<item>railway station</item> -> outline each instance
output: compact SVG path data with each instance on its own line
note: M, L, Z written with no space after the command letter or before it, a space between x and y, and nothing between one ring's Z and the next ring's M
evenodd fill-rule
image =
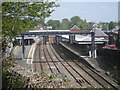
M94 87L95 85L95 88L111 88L118 89L117 84L114 80L110 78L110 77L105 71L100 68L99 64L96 60L98 51L97 48L105 45L108 43L108 39L103 39L107 37L108 37L104 32L100 32L100 30L96 31L97 32L78 32L74 30L55 30L41 30L39 31L35 30L37 31L33 31L25 32L21 33L21 38L19 38L21 43L20 42L21 50L21 61L25 61L26 65L25 66L29 65L29 68L34 72L44 72L48 74L57 73L57 74L61 73L66 76L67 76L70 81L71 85L75 86L76 87ZM30 39L31 41L30 35L34 37L31 38L34 38L30 45ZM26 48L25 50L26 46L31 45L32 44L28 51ZM26 43L25 40L25 39L28 39ZM100 35L98 37L98 31ZM28 38L26 37L29 36ZM80 51L83 50L82 52ZM27 55L25 54L28 53ZM36 37L37 35L37 39Z
M29 2L16 2L13 0L10 2L1 2L2 12L2 28L0 31L0 41L2 41L0 44L0 56L1 60L0 71L0 89L5 90L23 89L27 90L28 89L36 90L48 89L54 90L58 89L70 89L74 90L78 89L103 90L120 90L120 14L120 2L117 2L118 0L107 2L109 1L100 2L96 0L95 2L86 2L87 0L83 2L79 0L38 0L38 2L34 2L34 0Z

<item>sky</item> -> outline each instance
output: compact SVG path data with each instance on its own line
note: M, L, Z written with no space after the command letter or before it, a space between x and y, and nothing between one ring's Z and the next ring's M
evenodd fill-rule
M67 18L69 19L74 16L80 16L80 18L89 22L103 22L118 21L118 2L111 2L113 1L109 2L77 2L69 1L69 2L66 0L66 3L65 1L63 2L58 2L56 3L60 5L60 7L55 8L55 10L51 15L50 17L46 19L46 23L49 19L59 20L61 21L62 19Z

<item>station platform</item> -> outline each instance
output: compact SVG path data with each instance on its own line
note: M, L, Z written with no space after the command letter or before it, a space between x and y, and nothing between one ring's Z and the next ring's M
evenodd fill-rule
M91 58L88 56L82 55L80 51L79 50L75 48L71 45L70 44L61 42L60 44L67 49L73 53L81 58L83 58L84 61L93 68L97 71L100 72L106 72L100 68L98 62L95 60L97 59Z
M16 63L21 66L29 70L31 70L31 65L26 63L26 62L28 58L28 54L30 50L32 45L26 45L25 48L25 57L23 61L22 58L22 46L18 46L14 47L13 54L14 59L16 59Z

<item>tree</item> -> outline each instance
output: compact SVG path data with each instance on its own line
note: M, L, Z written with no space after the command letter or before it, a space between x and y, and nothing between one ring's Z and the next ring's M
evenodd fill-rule
M85 30L89 29L89 23L85 22L78 22L77 25L81 30Z
M33 22L35 22L37 20L41 22L41 21L43 22L45 18L50 16L50 15L54 10L50 8L52 8L58 6L54 3L56 2L46 2L48 1L44 2L42 1L40 2L3 2L2 5L2 17L3 21L2 19L3 23L2 30L3 37L10 36L10 37L14 37L15 34L16 36L19 32L27 30L34 27L35 26Z
M64 29L70 29L71 28L71 24L69 20L67 18L63 18L65 19L62 19L62 24L61 28Z
M53 7L55 7L59 6L54 3L56 2L52 2L44 1L46 2L41 1L39 2L3 2L2 5L2 25L3 23L2 28L2 36L4 39L9 39L11 42L11 39L17 37L15 36L19 35L19 32L21 32L32 29L35 27L36 23L35 23L36 21L40 23L42 22L43 23L45 18L50 16L50 14L54 11ZM4 43L6 42L3 42L3 47L4 45ZM3 40L5 41L7 40Z
M59 20L54 20L55 25L55 29L60 29L61 23Z
M47 25L52 26L54 24L54 20L52 20L50 19L47 23Z
M112 21L111 21L108 26L109 28L109 30L111 30L115 28L115 23Z
M91 26L92 28L92 23L88 23L86 20L82 20L82 18L78 23L77 21L77 26L82 30L91 30L92 29Z
M52 26L52 29L60 29L61 24L59 20L49 20L47 23L47 25Z
M102 29L104 30L108 30L108 23L102 23Z
M81 20L79 16L73 16L70 20L70 21L72 25L73 27L73 25L77 25L78 22L82 22L84 20Z

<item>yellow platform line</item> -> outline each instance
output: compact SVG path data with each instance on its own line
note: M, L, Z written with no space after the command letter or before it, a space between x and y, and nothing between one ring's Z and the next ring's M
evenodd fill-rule
M30 57L32 52L33 48L34 45L32 45L28 54L28 60L27 58L26 63L28 64L30 59L29 58L33 58L31 57Z

